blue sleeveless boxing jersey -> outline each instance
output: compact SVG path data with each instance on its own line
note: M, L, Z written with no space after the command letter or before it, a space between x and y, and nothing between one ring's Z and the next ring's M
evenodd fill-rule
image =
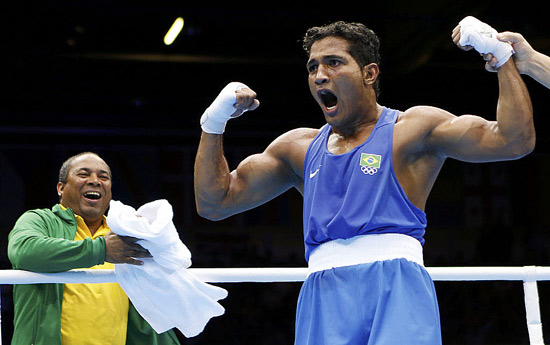
M320 244L335 239L345 239L360 235L386 233L400 233L414 237L423 244L426 225L426 214L410 202L397 180L393 167L392 157L393 131L399 112L385 107L381 115L367 140L349 152L337 156L327 150L327 141L332 129L328 124L323 127L308 148L304 161L303 222L306 261L313 249Z

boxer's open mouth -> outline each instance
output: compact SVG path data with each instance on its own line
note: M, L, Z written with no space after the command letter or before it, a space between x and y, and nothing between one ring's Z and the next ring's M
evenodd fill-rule
M334 93L329 90L324 89L326 90L319 90L318 95L323 104L327 110L330 110L336 107L338 102L338 99Z

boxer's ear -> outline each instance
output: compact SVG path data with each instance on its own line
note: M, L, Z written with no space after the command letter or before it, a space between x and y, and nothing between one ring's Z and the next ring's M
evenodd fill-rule
M362 68L363 78L365 85L371 85L375 83L379 74L379 66L375 63L371 63L366 65Z

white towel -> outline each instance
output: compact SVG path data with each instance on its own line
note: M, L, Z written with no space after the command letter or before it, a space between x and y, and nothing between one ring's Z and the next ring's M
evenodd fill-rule
M187 270L191 263L191 253L181 241L172 220L173 216L172 206L164 199L145 204L137 210L118 201L112 199L107 217L107 224L113 232L119 235L140 238L139 244L151 253L152 258L145 258L142 266L123 264L115 264L115 274L118 282L142 317L150 324L158 334L176 327L187 337L193 337L201 332L212 317L222 315L225 310L217 301L226 297L228 292L224 289L204 283Z

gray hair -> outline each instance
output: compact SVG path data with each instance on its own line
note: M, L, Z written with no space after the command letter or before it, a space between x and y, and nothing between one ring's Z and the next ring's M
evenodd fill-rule
M71 167L72 163L75 159L85 155L94 155L100 158L101 158L99 155L93 152L83 152L78 154L77 154L67 159L62 165L59 171L59 173L58 182L65 183L67 182L68 174ZM110 167L109 170L110 172Z

